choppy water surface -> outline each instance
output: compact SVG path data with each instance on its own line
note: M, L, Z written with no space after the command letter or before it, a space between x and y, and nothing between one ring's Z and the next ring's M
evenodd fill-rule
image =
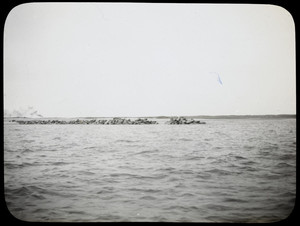
M4 123L4 163L5 197L8 208L13 215L19 219L27 221L174 221L186 222L190 221L203 222L272 222L286 218L294 208L296 181L296 119L276 119L264 120L260 119L218 120L206 120L207 125L166 125L161 122L157 125L22 125L11 123Z

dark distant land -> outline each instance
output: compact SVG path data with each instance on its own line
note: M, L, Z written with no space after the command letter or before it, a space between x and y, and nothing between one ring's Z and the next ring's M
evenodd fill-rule
M217 115L213 116L209 115L204 115L188 116L184 116L182 117L188 118L207 119L240 119L255 118L268 119L291 118L296 118L296 114L279 114L275 115ZM166 119L174 117L172 116L158 116L156 117L148 117L151 118L155 118Z

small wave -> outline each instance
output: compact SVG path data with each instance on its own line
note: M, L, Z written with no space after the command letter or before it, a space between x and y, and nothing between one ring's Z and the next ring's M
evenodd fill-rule
M256 177L264 178L268 180L272 180L279 179L283 176L281 174L277 174L271 173L269 174L256 175L258 176Z
M170 221L168 219L162 216L158 215L159 216L155 216L151 217L151 221L158 222L163 222Z
M168 182L173 182L178 181L181 179L179 177L175 176L171 176L168 178Z
M284 168L285 167L293 167L293 166L285 162L281 162L277 164L276 163L276 167Z
M256 162L250 160L242 162L243 165L251 165L256 164Z
M115 188L111 186L106 186L102 188L105 190L108 191L113 191Z
M19 164L15 163L16 164L10 163L4 163L5 168L8 169L20 169L25 167L36 166L39 164L24 163Z
M139 199L148 200L156 200L156 198L152 196L148 195L142 197Z
M34 151L33 150L27 149L26 149L21 152L22 154L26 153L30 153Z
M266 207L267 210L274 211L283 210L281 211L288 210L292 210L294 202L293 204L293 202L289 202L283 201L285 202L273 203L273 205L268 205L270 206Z
M172 167L167 167L165 168L160 168L155 171L171 172L172 172L176 170L176 168Z
M53 196L58 196L64 198L73 198L78 196L75 194L68 193L54 192L46 192L52 195L52 196L55 195Z
M200 156L189 156L185 159L188 160L194 161L203 159L206 157Z
M141 188L131 188L127 190L131 191L145 193L158 193L162 191L163 190L158 189L154 189L144 188L145 189Z
M45 199L45 197L41 194L45 194L45 189L43 189L32 185L30 186L23 186L19 188L5 188L5 192L8 196L17 197L27 196L31 195L31 197L41 200L39 199Z
M118 139L120 140L116 140L115 142L126 143L133 143L138 142L134 140L130 140Z
M21 140L22 143L31 143L35 142L35 140Z
M50 195L51 197L56 196L67 198L73 197L76 196L68 192L69 193L64 193L60 191L54 191L50 189L47 189L31 185L32 186L25 186L18 188L13 189L7 188L5 188L5 193L7 197L13 197L14 199L17 197L30 197L34 199L41 200L42 200L46 199L46 195Z
M92 146L83 148L85 150L96 149L100 147L95 146Z
M208 204L207 203L206 208L209 209L217 211L221 211L232 210L238 207L225 205L219 204Z
M9 188L5 188L5 191L6 195L17 196L23 196L31 194L30 188L29 190L27 187L21 187L19 188L13 188L15 189Z
M279 148L278 144L274 143L270 143L266 144L266 146L260 148L260 150L262 150L273 151L274 149L278 150L276 149L280 149Z
M116 195L113 195L109 196L104 196L100 198L103 200L111 200L117 197L114 196Z
M122 221L120 216L111 214L106 214L102 216L97 216L97 218L95 220L96 222L101 221L106 221L113 222L111 221L116 221L120 222L118 221L124 222ZM123 221L130 221L128 220L124 219L126 220Z
M290 150L295 150L296 146L296 143L294 142L289 144L286 146L292 149Z
M278 195L281 197L295 197L295 193L290 191L285 191L287 192L283 192Z
M82 215L86 215L86 212L85 211L81 211L71 210L73 211L69 211L66 213L71 214Z
M194 174L194 171L192 170L187 170L189 169L185 170L181 170L180 173L181 174Z
M169 176L165 174L158 174L153 176L152 175L151 179L160 180L158 179L163 179Z
M130 178L131 177L139 176L135 174L125 173L113 173L108 176L113 177L125 177L123 176L128 177Z
M26 208L18 207L13 207L12 210L14 212L18 212L26 210L24 209Z
M192 206L185 206L175 205L171 205L162 209L165 210L170 210L175 211L177 210L181 212L190 212L192 210L198 209L198 207Z
M103 189L95 193L99 195L111 194L115 191L112 189Z
M194 141L192 139L186 138L181 138L178 140L183 141Z
M259 170L255 167L247 166L248 165L244 166L239 166L239 169L244 171L245 172L254 172ZM239 171L238 173L240 173Z
M233 173L226 170L218 169L213 169L211 170L205 171L205 173L209 173L219 175L229 175Z
M58 166L67 165L72 163L62 162L55 162L50 165Z
M281 160L294 160L295 159L295 155L291 154L285 154L281 156L278 158Z
M196 178L203 179L209 179L213 176L209 173L210 174L206 173L204 174L202 173L199 174L198 175L197 173Z
M255 148L255 146L249 145L245 145L244 144L243 149L250 150Z
M32 197L34 197L36 199L41 200L46 199L43 195L39 194L33 194Z
M16 128L12 131L21 131L21 129L17 128Z
M168 175L164 174L159 174L151 176L136 175L135 174L134 178L139 179L146 179L144 180L150 179L151 181L151 179L155 180L162 179L168 177Z
M175 188L185 188L187 186L183 183L179 182L179 183L175 185Z
M5 162L4 165L5 168L8 169L12 169L19 168L18 165L19 164L9 163Z
M247 159L245 157L241 156L233 156L234 158L238 160L242 160Z
M194 197L195 195L191 193L185 193L180 196L181 197Z
M224 198L223 201L226 202L241 203L247 203L248 201L242 199L234 198Z
M48 212L48 209L42 208L38 208L32 211L34 213L38 213L39 214Z
M159 150L157 149L152 150L154 149L150 150L146 150L135 153L136 155L143 154L155 153Z
M209 156L205 159L211 160L212 158L214 161L215 157L213 156Z
M95 175L95 172L87 171L80 171L79 174L86 175Z
M67 147L75 147L80 146L80 144L73 142L66 144Z

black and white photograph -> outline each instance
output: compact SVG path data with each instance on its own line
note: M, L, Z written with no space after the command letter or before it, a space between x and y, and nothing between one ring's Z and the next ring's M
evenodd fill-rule
M3 78L4 148L3 155L5 204L12 217L24 222L171 222L230 223L273 223L287 219L293 211L296 198L296 79L295 26L292 14L281 6L266 4L140 3L125 2L111 3L91 2L87 3L32 2L18 5L9 12L6 18L3 35Z

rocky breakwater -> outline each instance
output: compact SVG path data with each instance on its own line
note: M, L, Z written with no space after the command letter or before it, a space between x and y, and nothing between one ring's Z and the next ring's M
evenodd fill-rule
M113 118L113 119L106 120L108 119L100 120L93 119L91 120L80 120L80 119L68 121L62 120L12 120L12 122L16 122L20 124L93 124L112 125L128 125L155 124L159 124L155 121L151 121L146 118L143 119L141 118L134 120L122 118Z
M175 125L182 124L207 124L204 122L200 122L202 121L192 119L188 119L184 117L178 117L176 118L172 118L168 121L165 123L170 124L177 124Z

